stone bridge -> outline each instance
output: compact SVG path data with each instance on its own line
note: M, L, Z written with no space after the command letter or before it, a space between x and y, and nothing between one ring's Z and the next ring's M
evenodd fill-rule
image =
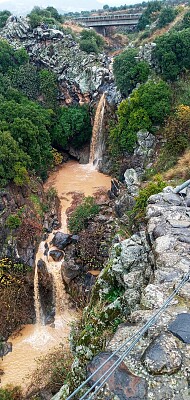
M95 28L96 31L105 35L106 31L106 28L111 27L126 26L130 28L132 28L136 26L142 13L130 14L124 13L126 14L111 14L95 16L85 17L79 17L74 20L84 25L87 27L90 27Z

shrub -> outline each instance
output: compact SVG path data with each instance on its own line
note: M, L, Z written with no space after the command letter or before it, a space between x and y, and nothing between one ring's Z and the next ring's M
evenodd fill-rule
M96 53L97 55L98 51L98 47L95 41L91 41L90 39L84 39L80 41L80 48L81 50L86 52L87 53Z
M133 92L129 99L123 100L120 104L117 111L118 119L118 123L114 127L110 129L110 135L109 139L110 145L110 150L113 156L125 151L132 152L136 141L136 134L140 129L154 131L153 125L163 123L165 117L169 114L171 107L171 91L168 85L163 80L156 83L153 81L149 81L139 87L139 89L133 91Z
M190 28L188 29L184 29L178 32L174 31L161 36L156 39L156 46L153 52L153 56L156 64L165 80L175 81L180 73L186 70L190 70L190 48L189 44L190 38Z
M81 106L77 106L63 107L60 109L58 122L54 129L53 135L52 139L56 146L56 147L66 149L68 145L72 145L75 148L79 148L90 139L92 130L91 125L90 117L88 107L85 105Z
M63 158L62 154L58 152L55 148L52 148L53 162L54 165L60 165L62 163L63 159Z
M9 215L6 221L6 224L8 228L12 230L13 229L14 229L18 228L21 224L21 220L19 216L15 214L16 215L10 214L12 215Z
M84 199L81 205L77 206L74 212L73 212L69 218L68 225L69 231L72 233L77 233L79 232L87 226L88 220L98 214L99 210L99 206L95 204L95 201L93 197L87 196L89 197L84 198Z
M120 90L122 94L127 95L129 91L130 91L135 87L137 83L142 83L146 81L148 77L149 73L149 64L145 61L137 61L137 57L138 53L136 49L130 49L123 52L119 56L115 57L113 65L113 70L116 81L117 86Z
M167 184L162 179L160 175L156 175L158 176L155 176L154 181L149 182L146 186L139 191L139 195L137 196L135 200L136 200L135 206L133 208L128 214L132 223L140 222L144 220L147 203L149 197L154 194L161 192L163 189Z
M80 37L80 49L88 53L93 52L97 53L103 48L104 42L103 38L93 30L89 30L85 29L81 32Z
M2 11L0 13L0 29L4 27L6 23L8 18L11 14L10 11L6 10Z
M21 389L18 386L14 387L12 385L8 385L3 389L4 388L0 388L0 399L3 400L20 400L24 399L22 395Z
M177 10L172 7L167 6L169 7L164 7L161 11L159 17L157 26L160 28L164 27L168 24L174 20L177 14Z

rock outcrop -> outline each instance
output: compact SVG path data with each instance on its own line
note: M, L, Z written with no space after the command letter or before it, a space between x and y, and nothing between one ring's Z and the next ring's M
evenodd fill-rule
M113 351L146 323L149 318L156 312L170 294L175 286L179 283L183 275L189 271L190 263L189 246L190 210L189 205L189 188L186 196L173 193L172 188L165 188L163 192L150 197L147 212L148 221L146 234L153 256L155 266L154 271L147 286L143 288L140 298L132 312L129 319L130 324L120 326L110 343L107 349ZM189 398L189 339L190 335L189 320L190 316L189 311L190 284L186 283L158 320L139 341L124 362L129 370L136 375L144 378L148 382L147 400L155 398L161 400L166 399L185 400ZM125 277L125 282L130 278L130 273L126 274L125 263L119 274ZM137 277L132 282L132 293L138 283L142 289L141 280ZM139 263L134 254L134 265L137 272ZM122 261L122 252L120 258Z
M71 34L66 31L61 31L57 29L53 29L38 27L32 30L28 18L19 18L13 21L11 16L7 22L6 26L0 31L0 36L5 39L16 49L22 47L26 49L32 62L36 65L49 69L56 73L59 83L60 90L59 99L64 104L78 103L82 104L96 99L99 93L106 90L108 93L107 99L112 102L114 98L118 99L118 93L113 82L113 74L109 67L111 61L109 57L104 54L97 55L93 53L88 54L80 49L78 41Z

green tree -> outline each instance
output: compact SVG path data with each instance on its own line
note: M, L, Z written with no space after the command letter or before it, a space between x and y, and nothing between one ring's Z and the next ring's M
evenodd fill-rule
M81 32L80 37L80 46L81 50L85 51L88 53L93 52L97 53L102 50L102 49L104 45L104 41L102 37L93 30L89 30L85 29Z
M84 106L79 106L61 107L60 114L58 123L55 127L53 135L53 141L57 147L62 147L64 150L69 144L76 148L80 147L86 142L90 139L92 130L91 125L89 111L87 106L83 105Z
M54 109L57 105L58 87L56 74L51 71L44 69L40 71L39 76L39 88L40 92L43 97L43 101L46 107Z
M157 17L157 12L161 10L161 2L156 0L147 3L147 6L145 10L142 14L140 18L138 23L137 28L139 31L144 30L146 27L146 25L150 25Z
M177 10L172 7L167 6L162 9L160 13L157 26L160 28L164 27L168 24L174 20L177 14Z
M40 81L39 76L37 72L37 68L36 67L32 65L27 63L27 64L20 66L18 70L13 70L11 74L9 74L11 78L12 86L18 89L19 90L30 99L37 99L40 89Z
M2 11L0 13L0 29L4 27L6 23L8 18L11 14L10 11L6 10Z
M190 27L190 11L187 11L184 16L182 22L182 27L185 29Z
M167 83L160 81L156 84L153 80L141 85L139 89L133 91L129 99L123 100L119 105L117 114L118 116L118 122L110 131L110 150L113 156L115 156L125 151L132 152L136 141L136 135L139 130L149 130L153 132L153 127L154 125L163 123L166 116L170 113L171 107L171 91Z
M115 57L113 65L113 70L116 81L117 86L120 90L122 94L126 95L133 90L138 82L141 83L146 81L148 77L149 73L149 64L145 61L137 61L137 57L138 53L136 49L129 49L120 54L119 56Z
M0 132L0 146L1 150L0 155L0 184L3 186L7 184L9 180L14 180L17 176L16 177L16 172L18 164L19 163L25 168L30 166L30 158L24 151L20 149L18 144L11 135L10 132Z
M170 32L164 35L157 38L156 41L156 46L153 52L153 56L158 69L159 69L164 79L172 81L176 80L180 73L186 70L190 70L190 48L189 44L190 38L190 28L188 29L184 29L178 32L176 31Z

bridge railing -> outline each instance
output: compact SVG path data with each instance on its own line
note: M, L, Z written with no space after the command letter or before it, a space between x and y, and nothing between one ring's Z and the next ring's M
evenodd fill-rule
M83 21L85 22L89 21L94 21L103 20L101 21L108 20L106 21L111 20L130 19L138 19L143 14L139 13L136 13L138 14L120 14L112 15L108 16L108 15L103 16L85 17L80 17L74 18L74 20L79 21Z

